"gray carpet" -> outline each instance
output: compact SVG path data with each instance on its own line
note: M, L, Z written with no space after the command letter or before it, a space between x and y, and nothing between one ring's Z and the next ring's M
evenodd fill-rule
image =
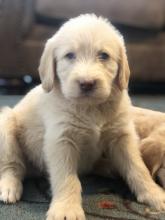
M92 176L81 178L83 189L83 206L88 220L99 220L103 219L116 220L165 220L165 214L161 213L156 213L151 210L147 206L137 203L136 200L129 190L125 183L121 180L114 180ZM7 205L0 202L0 220L45 220L45 214L48 208L50 200L50 193L48 181L43 178L40 179L31 179L25 180L24 185L24 190L23 195L21 201L16 204L12 205ZM138 106L145 107L152 109L163 111L165 112L165 96L134 96L132 99L134 104ZM22 97L18 96L0 96L0 107L6 105L13 106Z
M146 107L152 109L161 111L165 112L165 94L164 96L158 95L153 96L145 95L135 95L137 96L133 96L132 99L133 104L138 105L136 106ZM16 96L0 95L0 107L3 106L7 105L12 106L16 104L22 97L23 96Z

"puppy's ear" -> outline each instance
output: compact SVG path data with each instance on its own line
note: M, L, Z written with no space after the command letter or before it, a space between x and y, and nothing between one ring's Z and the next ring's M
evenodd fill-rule
M55 72L54 63L53 48L53 44L52 39L49 39L46 44L42 55L40 61L39 69L38 67L40 77L42 84L43 89L47 92L50 92L52 89L54 84Z
M128 87L130 72L129 66L127 58L126 51L123 45L120 49L120 54L118 66L117 82L117 83L119 87L120 90L126 89Z

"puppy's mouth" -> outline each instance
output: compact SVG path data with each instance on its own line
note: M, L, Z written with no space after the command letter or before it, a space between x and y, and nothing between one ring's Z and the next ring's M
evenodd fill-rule
M92 99L95 93L95 92L93 89L92 91L82 92L81 91L79 97L84 98L90 98L91 97Z
M84 105L84 104L88 105L99 104L104 103L108 98L108 96L102 96L97 93L97 91L90 91L92 92L88 92L84 93L85 92L80 92L77 96L69 97L70 101L74 101L76 103Z
M99 104L104 103L108 99L110 94L110 90L108 86L107 88L98 83L96 84L98 85L85 84L81 86L76 84L73 84L73 86L68 88L66 87L62 87L62 92L65 98L71 102L76 104L91 105Z

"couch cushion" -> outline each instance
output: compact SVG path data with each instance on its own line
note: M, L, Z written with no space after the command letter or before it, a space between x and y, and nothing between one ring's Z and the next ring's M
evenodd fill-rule
M21 2L23 3L22 7L23 11L22 9L22 32L25 36L31 28L33 23L34 17L34 7L35 3L34 0L25 0Z
M33 16L33 0L13 0L15 1L7 0L0 0L0 56L1 54L0 61L0 75L2 75L5 69L10 65L13 73L16 70L18 62L18 56L19 42L21 42L21 38L27 34L29 29L31 28Z
M83 0L59 0L61 1L55 0L37 0L36 8L38 15L51 18L69 18L78 15L82 13L91 13L91 12L108 17L111 21L116 22L123 24L139 27L158 29L163 27L165 24L165 0L123 0Z

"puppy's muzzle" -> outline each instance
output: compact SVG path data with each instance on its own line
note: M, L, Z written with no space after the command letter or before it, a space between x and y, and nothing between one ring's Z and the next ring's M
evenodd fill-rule
M96 80L87 80L89 81L85 80L87 81L80 81L79 83L80 89L83 94L86 94L91 92L94 91L95 87L96 89Z

